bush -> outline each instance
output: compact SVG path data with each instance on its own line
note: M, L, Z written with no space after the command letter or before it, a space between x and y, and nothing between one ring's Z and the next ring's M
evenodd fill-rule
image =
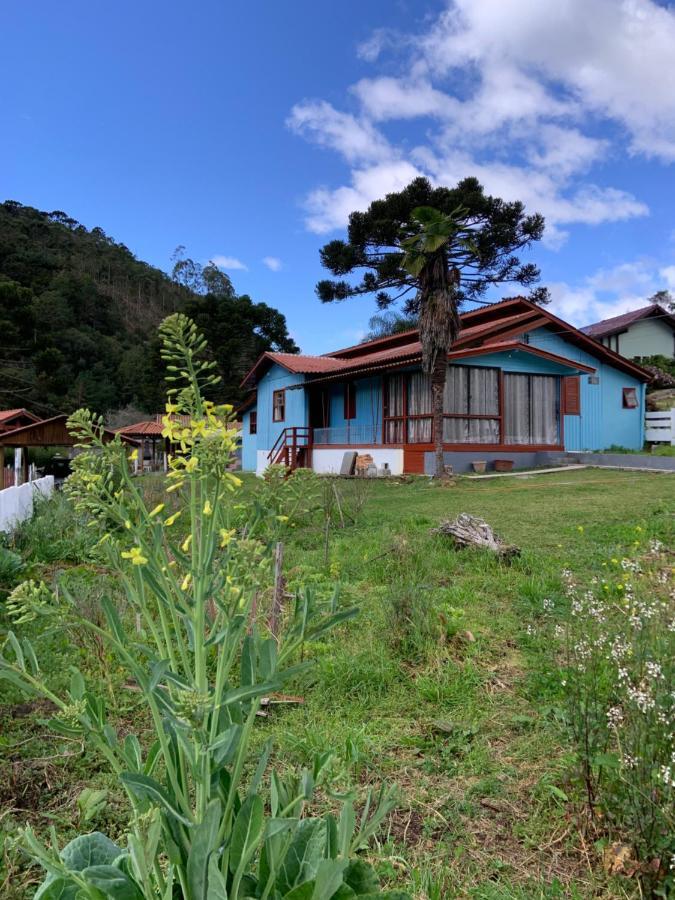
M651 541L646 554L612 559L602 565L602 574L589 587L576 584L570 572L564 573L569 609L564 626L556 628L565 645L564 689L589 815L612 839L631 842L633 854L624 871L634 870L650 888L659 883L664 897L675 884L673 873L675 864L675 632L671 565L659 541ZM545 601L550 612L553 602Z

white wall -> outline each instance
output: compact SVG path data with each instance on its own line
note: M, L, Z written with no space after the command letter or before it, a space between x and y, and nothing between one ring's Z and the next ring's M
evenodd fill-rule
M9 531L19 523L31 517L33 513L34 498L38 495L45 497L50 497L54 489L54 477L50 475L19 486L12 486L0 491L0 531Z
M315 472L329 474L339 474L345 452L356 451L359 455L368 454L372 456L374 463L379 469L386 461L393 475L403 474L403 450L399 448L377 448L367 447L363 449L356 446L347 448L312 449L312 467Z

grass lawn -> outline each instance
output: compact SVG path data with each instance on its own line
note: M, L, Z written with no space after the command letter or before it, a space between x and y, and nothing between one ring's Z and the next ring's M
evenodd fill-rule
M580 786L570 781L570 757L555 647L537 631L545 599L562 603L561 570L569 567L581 581L599 572L603 561L655 536L672 546L675 481L667 475L589 469L529 477L460 482L443 488L420 479L407 484L388 479L374 483L356 524L331 530L327 551L319 528L298 528L285 548L285 572L289 589L308 582L327 595L337 581L343 601L360 606L360 615L310 651L318 664L289 690L304 697L304 704L274 707L259 729L259 740L275 736L277 761L290 766L306 763L315 750L334 749L342 771L361 785L392 781L400 786L401 804L371 854L390 885L410 886L418 898L575 898L635 896L635 882L604 875L598 834L585 827L579 813ZM5 840L4 863L0 862L0 896L9 900L31 896L40 874L26 867L10 844L13 828L28 819L41 831L53 823L63 839L78 830L101 829L113 837L124 821L116 788L79 744L52 737L40 722L42 713L2 685L0 692L0 841ZM507 541L522 548L522 557L509 566L474 551L457 552L431 530L442 519L462 512L483 516ZM19 546L31 572L45 576L78 563L77 532L68 535L67 514L54 503L41 512L48 533L50 516L63 515L48 558L31 558L30 541ZM45 639L48 663L56 680L67 678L67 666L79 655L93 677L112 678L91 648L72 647L58 633ZM84 786L108 789L107 804L86 821L76 799ZM75 574L93 597L105 588L105 574L76 565ZM130 707L117 710L120 721L138 714Z

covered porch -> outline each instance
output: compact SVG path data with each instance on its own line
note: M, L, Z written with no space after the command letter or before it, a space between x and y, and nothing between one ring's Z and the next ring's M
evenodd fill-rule
M527 465L532 463L533 454L542 451L563 451L565 416L579 414L580 377L594 373L595 368L533 348L520 346L505 348L491 348L489 353L450 354L444 393L443 436L444 449L450 454L528 454ZM341 374L306 381L301 387L306 393L313 468L322 459L322 452L347 447L370 452L376 449L400 451L398 464L405 471L426 471L426 456L434 450L434 430L430 379L418 367L409 365L351 379Z

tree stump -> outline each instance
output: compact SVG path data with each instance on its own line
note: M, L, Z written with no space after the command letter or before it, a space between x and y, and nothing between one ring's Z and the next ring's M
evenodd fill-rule
M497 536L489 525L484 520L462 512L454 521L446 520L431 532L435 534L445 535L451 538L455 547L459 549L474 547L494 552L501 560L509 561L520 555L520 549L512 545L508 545Z

